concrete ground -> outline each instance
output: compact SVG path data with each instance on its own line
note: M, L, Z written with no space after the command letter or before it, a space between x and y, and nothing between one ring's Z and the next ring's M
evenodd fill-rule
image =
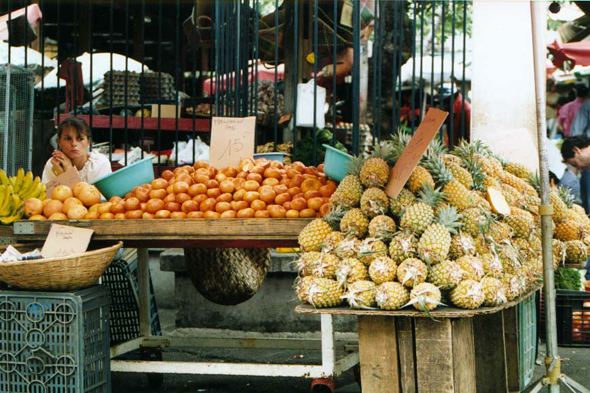
M254 377L249 376L237 377L217 376L173 375L169 374L164 376L160 386L151 386L145 374L125 373L112 372L112 393L154 393L158 392L173 393L231 393L235 392L254 393L294 393L311 391L311 380L302 378ZM276 363L289 364L319 364L321 360L320 351L259 350L211 349L177 348L164 353L164 360L195 361ZM174 273L160 271L158 253L150 253L150 267L155 289L163 331L167 334L181 335L235 337L243 336L244 332L226 331L217 332L210 329L174 329L175 314L174 308ZM590 388L590 348L573 348L559 347L559 353L562 358L562 372L583 385ZM352 371L347 371L336 379L336 393L357 393L361 391ZM532 384L544 375L543 359L545 355L545 346L540 344L537 364L531 384L523 392L531 392ZM570 392L564 385L560 390ZM543 391L548 391L546 387Z

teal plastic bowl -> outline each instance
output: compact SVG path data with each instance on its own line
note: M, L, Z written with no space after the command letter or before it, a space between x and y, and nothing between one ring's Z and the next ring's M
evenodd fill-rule
M257 153L253 155L254 159L264 158L269 160L272 161L278 161L282 163L283 163L284 157L288 155L288 154L280 152L272 152L268 153Z
M324 173L329 177L339 182L343 180L348 173L348 165L352 157L352 156L333 147L325 144L321 145L326 148L326 152L324 162Z
M151 183L154 179L154 175L152 159L153 158L149 157L122 168L95 181L93 183L105 197L107 200L114 196L124 197L128 193L132 191L134 187L142 185L147 183Z

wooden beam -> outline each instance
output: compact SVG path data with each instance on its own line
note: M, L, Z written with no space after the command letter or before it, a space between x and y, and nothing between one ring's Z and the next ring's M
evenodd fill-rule
M498 313L473 317L476 361L477 391L483 391L504 392L508 391L506 371L506 356L504 336L504 327L503 312Z
M398 360L396 330L394 318L389 317L363 316L358 316L359 343L359 350L361 369L361 381L363 393L379 393L383 392L396 393L400 393L399 384Z
M395 318L396 322L398 351L401 393L417 393L416 384L415 352L414 343L414 320L410 317L400 317Z

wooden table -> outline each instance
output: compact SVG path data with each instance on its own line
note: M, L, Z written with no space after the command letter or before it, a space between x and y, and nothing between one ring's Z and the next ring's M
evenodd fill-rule
M52 223L89 228L94 230L93 241L123 241L125 247L138 247L138 270L140 325L140 337L111 348L111 359L137 349L160 351L164 348L178 346L240 348L254 349L259 348L318 349L322 351L322 364L299 365L283 364L255 364L210 362L134 361L111 360L111 370L123 372L217 375L230 375L302 377L320 380L331 379L359 363L358 352L354 351L341 359L336 356L336 348L343 349L345 345L336 341L331 315L321 315L321 340L232 338L212 339L152 336L148 303L149 284L148 248L158 248L179 247L183 248L258 247L268 248L297 246L297 238L299 233L312 219L187 219L183 220L91 220L69 221L17 221L13 228L15 242L41 241L46 238Z
M516 305L534 294L540 285L519 298L498 307L484 307L474 310L465 310L452 307L441 307L431 312L432 317L411 307L396 311L372 310L352 310L348 308L334 308L316 309L308 305L296 306L296 313L330 315L356 315L358 319L362 393L396 392L444 393L491 392L495 393L519 391L518 336Z

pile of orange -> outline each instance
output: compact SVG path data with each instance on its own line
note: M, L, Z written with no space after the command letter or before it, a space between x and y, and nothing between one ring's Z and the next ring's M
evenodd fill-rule
M184 166L162 172L162 177L136 188L124 197L112 197L109 201L87 204L90 200L88 187L96 188L85 183L79 183L68 194L66 185L56 189L47 201L27 201L32 208L24 212L31 219L155 219L213 218L310 218L325 215L329 209L328 201L338 185L323 174L323 165L306 167L301 161L285 166L280 162L263 159L243 159L237 167L229 167L219 170L205 162L198 162L191 166ZM74 207L80 205L86 209Z

